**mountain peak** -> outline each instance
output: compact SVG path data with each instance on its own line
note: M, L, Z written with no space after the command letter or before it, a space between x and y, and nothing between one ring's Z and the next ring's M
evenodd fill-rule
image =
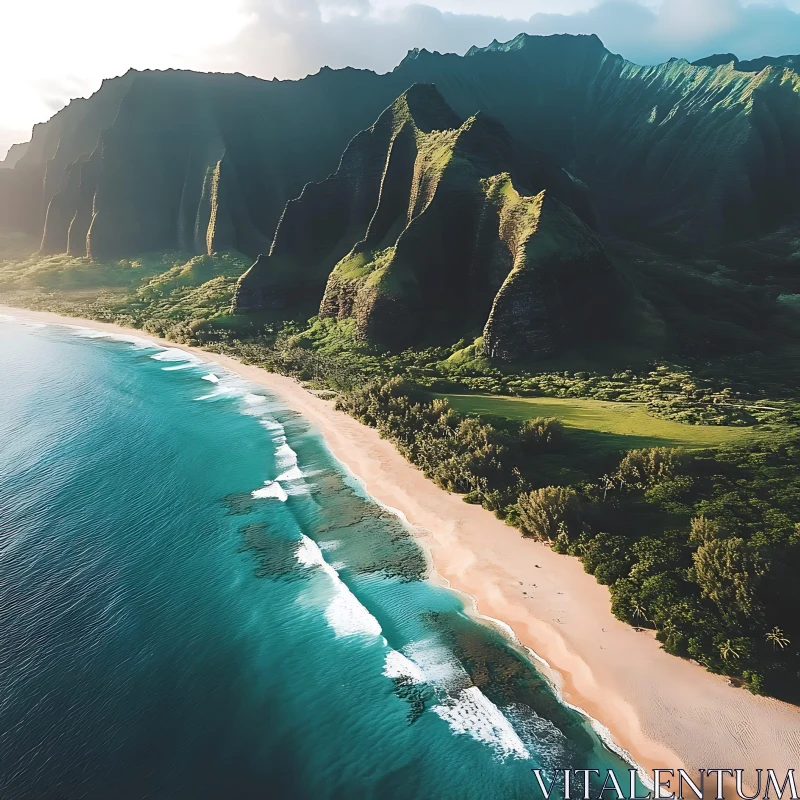
M493 52L503 52L507 53L521 51L547 55L554 54L566 46L572 53L576 50L606 51L604 44L596 34L557 34L544 36L528 34L523 32L506 42L501 43L496 38L488 45L484 47L473 46L464 56L471 57L479 54Z
M692 66L703 67L710 67L714 68L732 63L736 68L740 61L734 53L725 53L723 54L714 54L709 56L692 62Z
M386 110L397 118L409 119L421 132L428 133L434 130L442 130L461 126L461 121L434 84L416 83L411 86Z
M407 53L398 66L398 67L409 62L424 60L435 55L425 48L411 48Z

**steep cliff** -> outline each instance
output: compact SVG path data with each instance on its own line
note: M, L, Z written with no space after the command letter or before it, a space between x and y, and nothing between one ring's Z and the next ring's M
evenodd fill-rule
M0 160L0 169L12 169L27 151L30 143L26 142L22 143L13 144L9 149L4 160Z
M554 196L581 205L582 193L573 180L542 154L521 150L498 122L479 114L462 123L434 86L416 84L388 108L371 128L357 135L344 153L339 170L322 183L307 185L300 197L288 204L269 256L260 258L240 281L235 303L239 310L283 306L310 295L321 299L319 317L354 320L356 337L384 348L399 349L432 337L450 340L486 329L486 353L501 360L535 359L558 351L584 335L590 325L594 336L606 334L618 300L616 276L597 238L580 218ZM511 175L528 191L517 192Z
M716 54L691 62L695 66L704 66L715 67L732 64L736 70L746 72L759 72L768 66L787 67L795 70L800 64L800 55L764 56L750 60L741 60L734 54L728 53L726 54Z
M407 172L417 134L459 125L458 119L434 87L420 85L412 88L386 109L374 125L355 136L345 151L337 171L323 182L307 184L298 198L287 203L268 256L261 256L242 280L236 302L239 309L284 306L309 295L319 302L332 268L367 232L374 214L379 218L375 225L381 225L381 218L392 211L386 208L392 189L388 188L399 172ZM387 197L379 214L376 206L381 197ZM387 187L385 195L381 192L385 183Z
M605 227L629 237L658 239L665 235L697 243L715 243L723 239L762 231L775 226L778 215L797 210L800 197L798 150L800 146L800 91L797 74L781 66L769 66L758 73L738 71L728 64L715 68L694 66L681 59L654 66L639 66L607 51L596 36L519 37L510 42L472 49L465 58L413 50L399 68L413 79L434 82L459 115L467 116L481 109L500 120L514 137L550 154L589 186Z
M773 57L739 63L734 56L715 56L695 66L681 59L643 68L607 51L596 36L521 37L471 50L464 56L412 51L394 71L384 75L350 69L322 71L301 81L264 81L244 76L179 72L132 72L105 83L91 99L75 101L33 132L32 141L12 169L0 169L0 228L41 235L43 250L81 252L102 258L168 246L199 252L232 246L252 255L268 252L286 202L298 196L305 185L330 175L347 143L410 85L433 82L462 120L481 111L500 121L516 141L548 154L588 186L601 230L658 243L666 237L702 245L772 231L800 205L800 79L793 69L795 56Z
M30 145L12 169L0 170L0 230L19 230L41 235L43 253L68 252L102 259L171 247L198 253L233 248L255 255L268 250L286 201L297 195L308 181L329 174L353 134L368 124L404 88L382 87L380 75L358 70L324 70L303 82L264 81L239 75L205 74L169 70L165 72L134 72L107 82L88 100L76 100L45 124L35 127Z
M485 353L496 360L513 361L550 355L568 347L591 341L607 341L615 332L615 316L623 303L621 286L599 240L568 208L543 192L531 197L520 195L512 185L507 175L499 175L485 182L487 198L498 214L499 230L494 247L496 260L512 265L494 299L483 335Z

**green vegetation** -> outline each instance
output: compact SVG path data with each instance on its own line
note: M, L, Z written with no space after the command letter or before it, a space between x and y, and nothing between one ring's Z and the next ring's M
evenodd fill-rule
M50 310L69 315L99 319L137 328L181 342L199 342L202 336L217 335L221 331L251 326L254 321L231 317L230 308L236 282L250 262L238 253L196 256L170 252L145 255L137 259L100 262L64 255L44 257L34 255L15 261L0 262L0 290L9 303Z
M713 671L740 678L753 692L775 694L796 703L800 700L800 628L795 610L800 599L796 577L800 564L800 439L795 432L695 455L653 460L648 451L628 454L616 474L587 492L601 512L594 527L556 546L583 559L585 568L611 587L614 613L632 623L654 628L668 652L695 659Z
M525 420L540 416L556 417L566 427L568 439L583 447L594 448L628 449L660 446L693 449L712 447L733 442L748 434L750 428L688 424L652 416L644 404L613 402L576 398L519 398L485 395L445 395L451 406L461 413L519 420Z
M111 290L131 289L140 286L146 279L160 274L178 262L179 254L150 254L132 259L124 259L108 262L98 262L85 258L62 254L43 257L35 252L21 260L0 261L0 288L7 290L39 289L54 292L66 292L84 290L96 291L103 288Z
M796 702L800 700L800 624L794 611L800 595L795 578L800 562L800 439L795 432L751 439L713 451L687 451L661 447L628 451L610 473L570 486L542 485L542 471L537 464L556 448L568 453L568 435L560 436L560 426L551 420L508 422L504 428L456 412L444 398L429 399L397 378L361 387L339 398L336 405L377 430L442 488L464 494L467 502L480 503L531 537L550 543L556 550L581 558L587 571L611 588L614 614L632 624L655 629L667 652L697 660L711 670L734 676L754 692L774 694Z

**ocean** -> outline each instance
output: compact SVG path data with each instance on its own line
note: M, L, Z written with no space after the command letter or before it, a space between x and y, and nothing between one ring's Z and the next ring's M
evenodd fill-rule
M0 799L9 800L276 798L483 800L542 797L531 769L615 769L626 787L629 766L608 749L585 717L562 703L528 657L499 626L478 622L466 612L463 598L431 581L424 555L404 521L369 498L328 451L320 435L266 391L180 350L77 328L30 325L8 318L0 322L0 729Z

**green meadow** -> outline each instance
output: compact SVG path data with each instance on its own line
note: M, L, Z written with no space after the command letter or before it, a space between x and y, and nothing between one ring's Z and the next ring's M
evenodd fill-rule
M484 395L436 395L446 398L452 407L463 413L501 417L518 421L538 417L556 417L561 421L570 436L590 441L588 435L604 434L609 442L616 441L625 449L649 447L678 447L686 449L703 449L731 443L753 434L752 429L736 427L691 425L655 417L647 413L644 404L609 402L587 399L539 397L535 398L519 398Z
M588 399L539 397L521 398L474 394L437 394L459 412L489 418L521 421L538 417L554 417L560 420L564 428L567 451L564 455L550 455L539 457L544 476L560 483L579 480L611 467L623 452L634 449L661 447L701 450L739 442L758 435L754 428L694 425L658 418L648 414L644 404L611 402Z

